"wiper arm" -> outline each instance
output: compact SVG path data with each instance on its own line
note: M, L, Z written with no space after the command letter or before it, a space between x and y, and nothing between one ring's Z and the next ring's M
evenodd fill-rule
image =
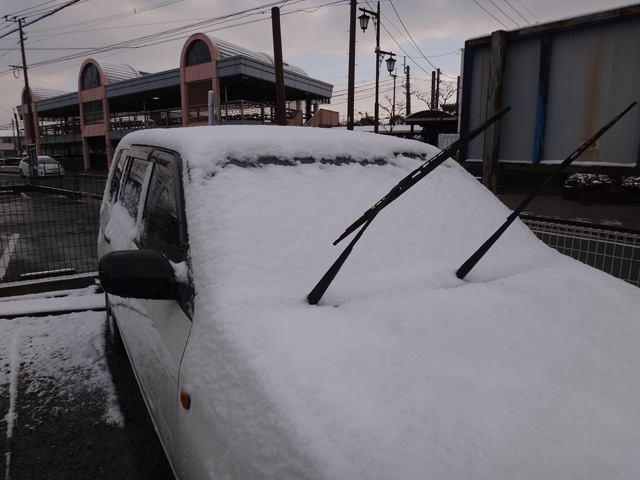
M339 257L320 280L307 297L308 303L314 305L318 303L332 282L354 247L364 232L382 209L405 192L412 186L436 168L452 155L472 140L512 109L508 107L489 119L440 152L400 181L389 193L368 210L345 231L334 243L335 245L345 238L359 227L363 225L361 229Z
M464 279L467 275L488 251L532 200L536 196L565 168L575 160L616 123L630 110L638 103L635 101L630 105L579 147L571 154L531 193L521 203L509 216L500 228L456 271L456 276L460 279Z
M336 245L353 232L360 226L373 217L381 210L401 195L458 151L502 117L508 113L512 108L509 106L480 125L437 154L400 181L389 193L375 204L350 226L343 233L333 244Z

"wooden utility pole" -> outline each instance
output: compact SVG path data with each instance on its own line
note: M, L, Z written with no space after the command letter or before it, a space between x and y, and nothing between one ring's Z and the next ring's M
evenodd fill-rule
M438 68L436 72L436 82L435 103L435 109L437 110L439 109L440 101L440 80L441 72L439 68Z
M24 122L25 130L25 140L28 144L30 139L31 143L36 143L36 128L32 105L32 98L30 86L29 84L28 73L24 43L23 18L12 20L18 22L19 33L22 59L22 68L24 76L25 90L25 97L27 108L27 116L28 122Z
M357 2L356 0L350 0L350 7L349 40L349 55L348 78L347 107L347 130L354 130L354 118L355 74L355 55L356 33L356 24Z
M410 80L410 67L408 64L406 67L406 117L408 117L411 113L411 101Z
M282 44L280 20L280 12L279 7L273 7L271 11L272 13L272 25L274 48L274 58L276 78L276 94L277 112L278 124L282 126L287 126L286 105L286 94L284 80L284 67L282 51Z

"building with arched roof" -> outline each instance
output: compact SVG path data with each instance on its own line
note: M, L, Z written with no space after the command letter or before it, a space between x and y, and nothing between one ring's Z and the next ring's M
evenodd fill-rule
M215 99L214 124L267 124L276 122L276 66L273 58L267 54L254 52L202 33L195 33L186 40L181 51L178 68L152 74L139 71L130 65L109 63L92 58L85 59L79 70L77 92L67 93L32 89L31 96L35 135L31 131L25 92L19 110L24 119L26 143L35 143L39 153L63 157L82 156L85 170L109 167L116 146L122 137L131 131L143 128L166 128L209 124L208 92L213 90ZM285 62L283 67L288 120L290 125L333 126L338 125L338 113L318 109L319 105L329 103L334 86L309 77L303 69Z

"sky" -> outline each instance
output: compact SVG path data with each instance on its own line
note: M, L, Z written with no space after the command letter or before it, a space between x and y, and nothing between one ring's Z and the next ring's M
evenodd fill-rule
M217 0L82 0L26 27L26 55L30 86L76 92L79 68L86 58L92 57L114 63L130 64L139 70L153 73L177 67L182 46L191 33L202 31L251 50L273 54L270 16L271 6L280 6L283 42L283 55L286 61L302 68L312 77L335 86L331 109L346 114L349 28L349 0L291 0L271 3L267 0L240 0L232 2ZM441 68L443 81L454 82L460 73L461 53L466 39L489 34L496 30L508 30L629 5L625 0L469 0L382 0L381 4L381 50L396 53L398 61L396 69L398 102L403 95L404 64L410 66L412 90L429 94L431 86L431 71ZM10 124L24 84L23 74L12 66L22 65L18 32L12 18L25 16L28 23L65 4L70 0L1 0L0 5L0 72L0 128ZM356 65L356 113L373 113L375 72L375 33L371 25L366 32L357 28ZM107 52L94 50L191 25L216 18L201 28L177 31L174 35L138 42L137 47L111 48ZM381 104L389 106L394 83L383 65L381 69ZM412 97L412 111L427 108L417 94ZM357 7L375 11L376 3L372 0L360 0ZM59 60L69 55L78 56L72 60Z

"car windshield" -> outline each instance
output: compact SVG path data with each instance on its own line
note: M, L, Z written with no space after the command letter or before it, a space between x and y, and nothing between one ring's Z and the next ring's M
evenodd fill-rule
M55 160L49 157L45 157L43 158L39 158L39 163L44 164L55 164L59 163Z

